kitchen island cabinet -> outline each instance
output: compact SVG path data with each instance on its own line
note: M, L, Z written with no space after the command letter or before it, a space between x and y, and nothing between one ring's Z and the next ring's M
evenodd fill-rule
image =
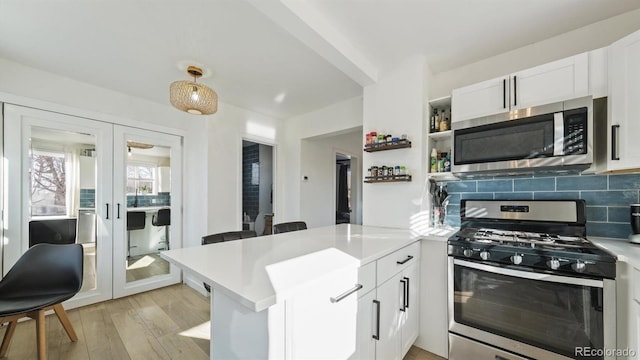
M373 280L389 268L388 282L399 275L398 283L390 286L398 291L387 296L398 305L405 302L414 318L403 320L417 330L419 307L417 299L419 280L413 281L414 288L403 288L401 281L417 272L420 249L419 236L408 230L342 224L339 225L162 252L160 256L212 286L211 323L211 359L295 359L312 353L327 358L347 358L357 353L365 354L372 349L364 334L372 339L375 329L373 318L375 306L374 300L387 306L379 296L371 297L378 284ZM405 342L412 344L415 337L411 330L406 330ZM402 318L396 317L398 306L388 318L402 322ZM401 359L404 354L400 345L394 358ZM403 263L408 257L406 251L414 253L411 259ZM390 331L381 327L380 332Z

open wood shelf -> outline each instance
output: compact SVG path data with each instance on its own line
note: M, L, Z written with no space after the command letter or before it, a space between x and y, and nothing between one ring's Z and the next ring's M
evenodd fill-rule
M411 180L411 175L394 175L392 176L383 176L369 177L365 177L364 183L368 183L391 182L410 182Z
M390 150L405 148L410 148L412 143L408 140L400 140L397 142L392 142L378 143L365 145L364 152L372 152Z

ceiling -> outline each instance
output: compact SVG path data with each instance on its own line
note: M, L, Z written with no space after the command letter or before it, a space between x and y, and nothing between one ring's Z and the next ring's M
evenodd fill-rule
M92 0L1 0L0 5L0 57L81 81L168 105L168 86L172 81L188 79L183 69L189 64L202 65L206 76L199 80L218 92L220 101L278 118L286 118L320 108L362 94L362 86L375 81L377 74L396 65L411 55L424 54L433 73L445 71L542 40L639 7L639 0L421 0ZM363 80L358 71L367 75L369 80Z

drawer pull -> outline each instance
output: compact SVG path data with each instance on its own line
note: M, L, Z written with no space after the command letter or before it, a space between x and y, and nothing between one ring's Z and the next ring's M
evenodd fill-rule
M342 300L352 294L363 288L363 285L359 284L356 284L353 288L341 294L334 298L335 297L330 297L330 302L332 303L336 303Z
M404 277L405 282L406 280L405 301L406 301L404 305L406 307L404 308L409 308L410 286L410 280L408 277Z
M373 300L373 302L376 306L376 334L372 335L372 338L376 340L380 340L380 301L376 300Z
M402 306L399 310L403 312L405 312L407 307L407 299L406 301L407 293L407 283L406 279L408 279L406 277L400 280L400 283L401 281L403 287L402 290L402 295L403 297L402 302Z
M402 261L399 261L395 262L399 265L402 265L406 263L412 259L413 259L413 256L412 255L408 255L406 259Z

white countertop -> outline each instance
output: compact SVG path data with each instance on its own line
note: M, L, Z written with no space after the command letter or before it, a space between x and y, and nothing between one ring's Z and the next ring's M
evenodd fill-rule
M169 206L148 206L146 207L127 207L126 211L146 211L144 212L156 211L163 208L169 208Z
M627 263L636 268L640 269L640 244L631 243L625 239L604 238L592 237L588 237L589 240L595 244L608 251L617 257L618 261L622 261Z
M223 292L228 296L254 311L261 311L276 303L276 296L265 267L280 262L327 249L334 248L358 260L362 266L420 239L420 235L408 230L344 224L331 226L219 243L202 246L164 251L160 253L162 257L186 271L193 274L212 286L216 290Z

